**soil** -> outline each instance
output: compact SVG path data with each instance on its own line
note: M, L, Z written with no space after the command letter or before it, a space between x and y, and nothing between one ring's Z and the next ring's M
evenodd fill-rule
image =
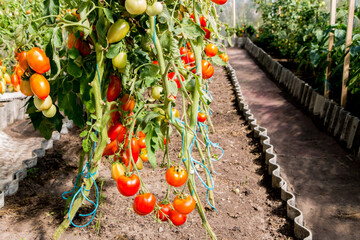
M219 239L293 239L293 226L291 221L286 218L286 208L278 193L271 188L271 184L258 141L252 138L252 133L237 111L233 89L222 68L216 68L216 76L210 87L214 100L211 106L213 111L212 120L217 133L209 135L211 140L220 144L224 148L225 154L221 161L213 164L218 174L213 174L215 182L215 197L217 213L210 209L205 200L206 191L197 180L197 186L204 203L208 220ZM53 149L48 150L44 158L39 159L37 167L28 170L28 177L20 183L20 188L17 194L6 198L5 208L0 209L0 239L50 239L63 218L65 202L61 197L62 193L71 189L77 172L78 155L81 148L81 142L78 136L81 130L73 130L67 135L62 136L61 140L55 143ZM179 227L171 226L167 223L156 223L152 215L142 217L135 214L132 210L133 197L127 198L120 195L110 173L110 163L103 159L98 180L98 186L102 185L100 206L94 220L88 227L82 228L71 227L62 235L61 239L158 239L206 239L206 233L202 226L200 218L195 211L189 215L186 223ZM159 201L165 197L165 169L158 167L153 171L149 163L145 163L142 172L142 176L148 187L155 195ZM176 159L181 147L181 139L177 134L173 134L170 145L170 159ZM84 225L89 218L76 217L74 223ZM93 211L91 207L86 206L82 212L88 212ZM159 162L162 158L162 154L158 154Z

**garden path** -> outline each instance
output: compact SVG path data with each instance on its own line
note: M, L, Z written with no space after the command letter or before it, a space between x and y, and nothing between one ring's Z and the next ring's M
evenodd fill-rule
M281 172L288 183L291 191L296 194L296 204L303 211L305 225L311 229L314 239L337 239L348 240L359 239L360 233L360 163L352 159L332 137L318 129L309 117L293 104L288 96L273 82L267 76L247 53L246 50L233 48L227 50L230 59L230 63L236 71L241 87L244 98L259 124L267 129L273 145L278 156L278 162L282 168Z

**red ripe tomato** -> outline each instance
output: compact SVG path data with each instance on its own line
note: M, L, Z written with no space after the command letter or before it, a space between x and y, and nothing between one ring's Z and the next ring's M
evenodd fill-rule
M145 139L146 136L144 132L142 131L140 131L139 134L139 138L143 138L144 137Z
M117 140L120 144L124 139L127 129L121 123L117 122L108 129L108 136L110 139L110 141L117 139Z
M88 56L91 52L91 49L89 43L85 41L82 41L80 38L76 41L79 42L77 41L81 42L79 44L80 46L78 48L78 49L81 55L84 57ZM76 46L78 44L75 44L75 48Z
M185 169L181 167L173 166L167 170L165 177L168 184L175 187L179 187L186 183L188 176L188 175Z
M50 70L50 61L48 57L46 55L44 51L36 47L35 47L26 53L26 57L28 64L32 70L33 69L36 72L40 74L42 74Z
M184 47L181 47L180 50L180 55L183 55L187 53L188 51L188 49Z
M75 34L71 33L69 33L67 45L68 49L72 49L70 48L74 47L74 45L76 41L76 39Z
M187 215L193 211L196 205L196 203L194 199L191 195L183 194L181 194L176 196L173 202L173 206L174 208L178 213L185 214Z
M214 73L214 70L213 66L210 65L210 66L206 72L202 75L203 79L208 79L212 77Z
M117 121L120 119L120 115L118 111L114 111L110 113L111 118L113 123L119 122ZM117 109L118 108L114 105L112 105L111 108L111 110Z
M20 85L20 81L17 75L16 74L12 74L11 77L11 82L12 84L15 88Z
M127 197L132 196L136 194L140 188L140 180L138 176L134 174L133 174L129 177L125 175L120 176L117 181L117 186L118 190L122 195Z
M206 27L206 20L204 16L199 16L200 23L201 27ZM195 23L195 18L193 13L190 17Z
M206 25L206 20L204 16L200 16L199 18L201 27L206 27L207 23Z
M110 77L111 81L110 82L107 91L107 100L108 102L115 101L118 97L120 95L121 89L121 79L117 76L113 75L111 76Z
M24 51L23 51L18 55L19 66L24 70L26 70L28 68L28 64L26 56L26 52Z
M104 149L102 157L103 156L107 156L115 154L118 150L118 144L116 140L113 140L113 141L106 145L105 149Z
M192 52L188 51L185 56L181 57L181 58L186 64L190 63L194 63L195 61L195 54Z
M30 78L30 86L33 93L39 98L43 100L44 100L49 96L50 90L50 85L47 79L42 75L35 73Z
M186 44L188 49L191 49L191 45L190 42L186 42L188 43Z
M130 160L126 154L125 152L121 152L120 154L120 158L116 157L115 156L114 161L119 161L119 162L124 164L127 168L129 166ZM132 171L133 166L134 165L130 164L129 171Z
M138 159L140 152L140 148L138 142L138 141L134 136L131 140L131 150L133 159L135 163L139 160ZM130 160L130 150L128 149L127 148L126 153L127 156ZM128 141L126 138L125 145L126 146L128 145Z
M175 72L170 72L172 73L168 73L168 79L171 80L175 81L177 85L177 88L181 88L181 85L177 76L175 76ZM183 80L184 82L184 77L180 74L182 82Z
M204 79L208 79L208 78L212 77L212 76L214 72L214 70L210 62L206 60L203 59L201 65L202 63L202 76Z
M134 97L129 95L130 94L126 94L121 98L122 106L122 110L124 111L128 111L132 112L135 106L135 102Z
M178 213L176 210L172 209L170 209L169 216L170 221L176 226L179 226L185 223L187 219L187 215Z
M139 137L138 144L139 142L139 147L142 148L146 148L145 139L145 137L141 137L140 139Z
M206 27L202 27L202 28L205 32L205 37L206 39L210 39L211 35L211 31L207 28Z
M199 112L197 118L198 121L201 122L205 122L207 118L206 114L204 113Z
M153 61L154 66L155 65L158 65L158 61Z
M210 0L216 4L221 5L225 4L227 1L228 0Z
M166 204L159 204L159 208L156 213L156 217L162 221L164 221L162 222L168 221L169 217L170 209L171 211L172 207L170 203Z
M155 196L151 193L143 193L145 194L140 194L135 197L133 207L134 211L139 215L146 215L152 212L156 204L156 200Z
M205 49L205 52L208 57L212 57L217 55L218 51L218 49L216 45L212 44L208 44Z

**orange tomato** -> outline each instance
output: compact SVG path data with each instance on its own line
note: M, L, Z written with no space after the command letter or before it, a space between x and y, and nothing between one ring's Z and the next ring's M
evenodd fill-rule
M50 90L50 85L47 79L42 75L35 73L30 78L30 86L33 93L39 98L43 100L44 100L49 96Z
M43 50L36 47L35 47L26 53L26 57L28 64L32 70L33 69L36 72L40 74L42 74L50 70L50 61Z
M11 77L11 82L15 89L18 85L20 85L20 81L17 75L16 74L12 74Z
M24 51L23 51L18 55L19 66L24 70L26 70L28 68L28 64L26 56L26 52Z

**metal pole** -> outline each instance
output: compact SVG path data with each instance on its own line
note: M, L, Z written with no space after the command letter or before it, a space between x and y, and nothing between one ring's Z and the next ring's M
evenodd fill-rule
M349 0L349 8L348 23L347 27L346 44L346 51L348 52L345 57L344 60L343 79L342 84L341 105L341 106L345 108L346 107L347 97L347 84L349 77L350 56L349 47L351 45L352 41L353 24L354 20L355 2L355 0Z
M329 52L327 56L328 65L326 69L326 73L324 85L324 96L327 98L329 98L329 91L330 93L329 85L329 81L328 83L331 73L331 52L333 48L334 40L334 35L331 31L330 33L329 40L329 44L328 48ZM337 0L331 0L331 9L330 11L331 15L330 20L330 24L331 26L335 25L336 17L336 10Z
M236 25L236 0L233 0L233 10L232 8L233 12L232 11L233 14L233 26L235 29Z

